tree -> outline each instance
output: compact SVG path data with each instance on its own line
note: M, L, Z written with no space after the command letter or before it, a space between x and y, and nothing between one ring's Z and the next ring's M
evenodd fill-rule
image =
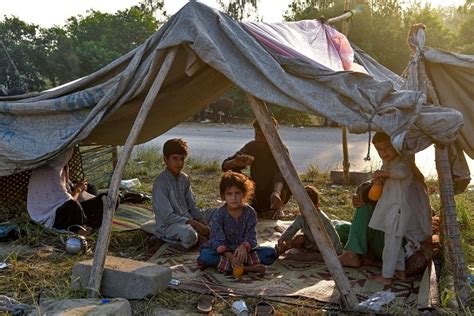
M86 17L81 16L69 18L66 27L67 32L73 43L74 50L80 61L80 75L85 75L95 71L138 46L157 30L160 24L156 19L151 11L147 10L141 10L140 7L135 6L128 9L112 14L104 13L92 10Z
M76 78L80 76L80 60L76 53L75 53L72 40L68 37L65 30L59 27L52 27L48 29L40 29L36 41L38 49L42 51L45 62L38 65L42 76L47 81L47 85L50 87L56 86Z
M456 40L459 52L466 54L474 54L474 1L466 1L466 4L464 8L462 8L463 18Z
M240 21L244 19L244 18L248 18L255 14L257 17L258 13L258 0L227 0L229 1L217 0L218 3L222 10L234 19Z
M37 46L36 39L36 35L39 30L37 25L25 23L17 17L10 17L4 16L4 21L0 21L0 62L2 66L0 69L0 84L4 84L9 90L16 89L31 91L45 89L46 83L42 77L39 65L45 61L42 51Z
M445 22L441 19L443 18L443 13L441 9L433 9L429 4L422 6L418 4L409 8L406 14L406 24L409 26L418 23L423 23L426 27L426 46L434 47L454 51L455 35L445 26Z

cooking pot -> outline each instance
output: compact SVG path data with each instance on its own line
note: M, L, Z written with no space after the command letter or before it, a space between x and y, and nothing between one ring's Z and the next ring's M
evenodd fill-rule
M65 244L65 249L67 253L71 255L75 255L85 251L87 248L87 242L84 236L76 235L68 238Z

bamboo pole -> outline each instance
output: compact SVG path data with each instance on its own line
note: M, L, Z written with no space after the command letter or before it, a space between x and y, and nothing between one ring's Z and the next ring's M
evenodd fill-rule
M125 166L128 160L149 112L164 81L172 65L177 53L177 47L173 47L169 51L141 107L126 141L123 149L120 155L115 169L112 178L108 195L103 197L104 207L104 214L98 238L88 285L88 298L94 298L98 297L108 248L110 240L110 236L112 228L112 223L113 215L117 201L120 182L122 178Z
M301 211L308 224L328 269L332 276L339 291L344 306L352 310L356 308L358 301L345 274L331 242L322 222L320 215L316 211L312 202L305 190L295 168L290 159L288 154L276 129L272 122L267 106L264 102L247 93L247 97L268 143L272 153L282 174L290 188L294 196L297 201Z

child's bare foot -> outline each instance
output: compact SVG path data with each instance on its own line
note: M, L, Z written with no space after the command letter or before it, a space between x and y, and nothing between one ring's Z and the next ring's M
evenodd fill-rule
M266 267L262 264L256 264L252 266L244 266L244 272L246 273L250 272L255 273L264 274L266 270Z
M357 268L361 266L361 262L360 255L355 253L351 251L344 251L343 254L338 256L338 258L343 266L348 267L352 267Z
M406 276L405 271L395 271L394 275L394 279L395 278L399 280L403 280L402 281L406 280Z
M373 275L369 276L369 279L373 280L383 285L392 285L392 279L390 278L386 278L381 275Z

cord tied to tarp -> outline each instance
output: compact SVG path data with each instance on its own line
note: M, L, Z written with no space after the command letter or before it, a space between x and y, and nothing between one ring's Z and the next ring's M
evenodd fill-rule
M376 114L375 111L370 118L368 120L368 148L366 157L363 159L366 161L371 161L370 153L371 145L371 141L372 135L371 137L372 131L372 121Z

